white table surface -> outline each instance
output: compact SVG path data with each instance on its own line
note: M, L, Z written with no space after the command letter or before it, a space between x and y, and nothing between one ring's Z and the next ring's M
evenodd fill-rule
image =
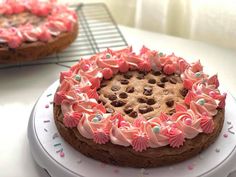
M40 177L45 176L43 171L35 164L31 155L27 137L27 125L30 113L33 106L37 99L46 88L58 79L60 70L66 70L66 68L56 65L42 65L40 66L25 67L10 69L0 70L0 177ZM141 47L144 43L148 47L169 53L173 52L177 55L187 58L188 61L193 61L200 59L205 68L211 73L218 73L220 82L226 88L236 97L236 74L235 70L236 64L236 51L221 48L194 41L187 40L155 33L148 32L121 26L120 28L129 44L133 44L136 49ZM236 175L231 175L231 177L236 177Z

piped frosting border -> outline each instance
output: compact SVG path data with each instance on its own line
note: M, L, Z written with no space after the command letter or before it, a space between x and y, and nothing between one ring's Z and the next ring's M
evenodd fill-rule
M64 125L69 128L76 127L82 136L88 139L92 139L96 144L104 144L110 141L111 143L123 146L131 146L136 151L141 152L147 149L148 147L155 148L169 145L174 148L178 148L184 144L185 139L191 139L195 137L200 133L212 133L214 129L214 123L213 118L217 113L219 108L225 108L226 93L221 94L218 89L219 83L217 75L209 76L203 72L203 68L200 61L193 63L189 63L184 59L173 54L169 55L165 55L157 51L151 50L145 47L141 49L139 54L133 53L132 46L124 49L116 51L108 49L103 52L93 56L88 59L82 59L67 71L61 72L60 79L60 85L54 97L54 103L61 106L62 113L64 117L63 120ZM188 91L183 104L176 104L175 109L177 112L170 116L164 113L148 120L144 119L141 114L131 123L125 120L123 116L118 112L112 115L106 113L105 107L97 101L99 97L96 90L100 87L100 83L103 79L109 79L119 72L124 73L130 70L138 70L148 72L152 70L162 70L165 74L170 75L174 73L180 74L183 81L183 85Z
M46 17L43 23L36 27L31 24L27 24L19 26L18 28L14 27L6 28L0 28L0 43L6 43L11 48L18 48L22 43L27 42L31 42L40 41L47 42L51 40L53 36L57 36L63 32L69 32L73 30L74 26L77 22L77 16L75 12L71 10L65 5L57 4L56 0L52 0L48 2L37 0L4 0L0 5L0 15L6 15L19 14L23 12L29 12L37 16Z

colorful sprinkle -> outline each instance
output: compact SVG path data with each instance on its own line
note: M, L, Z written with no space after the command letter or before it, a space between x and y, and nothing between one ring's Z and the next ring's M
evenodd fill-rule
M225 133L223 136L225 138L229 137L227 136L229 135Z
M229 121L226 122L228 123L226 124L231 125L231 122Z
M164 55L161 51L159 54L160 58L161 57Z
M49 123L51 121L49 120L44 120L44 123Z
M47 104L46 103L45 108L49 108L49 105Z
M59 137L58 133L54 133L52 139L54 139L58 137Z
M99 118L95 117L92 119L92 122L99 122Z
M48 94L47 97L49 97L53 94Z
M85 71L89 70L89 65L87 64L86 63L83 67L84 72Z
M96 119L97 117L99 121L104 117L100 114L96 114Z
M107 59L111 58L111 54L107 53L106 56Z
M215 152L219 153L221 151L219 150L221 149L217 148L216 147Z
M201 105L204 105L205 103L205 99L202 98L198 100L197 103Z
M60 152L60 157L64 157L65 155L63 151Z
M186 126L187 125L191 125L192 123L192 119L190 118L186 118L185 121Z
M234 126L232 126L228 128L228 132L232 134L234 134L236 133L232 131L233 127Z
M57 149L56 153L62 152L63 150L63 148L62 148L58 150Z
M60 146L62 144L60 143L56 143L58 144L54 144L54 147Z
M118 172L119 174L119 169L114 169L113 172L117 174Z
M196 74L195 72L195 77L199 78L200 76L201 78L201 72L197 72Z
M155 133L159 133L160 131L160 127L161 126L157 125L153 127L152 131Z
M45 127L44 130L45 132L49 132L48 131Z
M53 101L51 101L50 104L53 104Z
M188 165L188 170L193 170L194 169L194 165L193 164L189 164L191 165Z
M75 78L77 81L81 81L81 76L77 74L76 76L75 74Z

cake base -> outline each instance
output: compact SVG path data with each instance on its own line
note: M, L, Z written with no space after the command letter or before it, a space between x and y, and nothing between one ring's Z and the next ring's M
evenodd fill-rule
M104 145L96 144L93 140L87 139L80 134L76 128L71 129L65 127L62 121L63 117L60 106L54 105L54 115L55 123L60 134L70 145L83 154L94 159L101 161L105 163L121 166L140 168L147 168L168 165L176 163L181 162L194 156L198 154L212 144L216 140L222 129L224 120L224 109L219 109L217 114L214 118L214 122L215 126L214 130L211 134L207 134L201 133L194 138L185 141L183 146L179 148L172 148L168 146L161 147L157 148L149 148L142 152L137 152L133 150L131 146L127 147L116 145L109 142Z
M30 43L23 43L20 47L15 49L11 49L7 47L0 47L0 64L12 64L21 62L25 61L36 60L49 55L60 52L69 46L76 38L78 34L78 26L77 22L74 26L73 30L70 32L61 33L61 34L57 36L52 38L53 39L48 42L43 42L39 41Z

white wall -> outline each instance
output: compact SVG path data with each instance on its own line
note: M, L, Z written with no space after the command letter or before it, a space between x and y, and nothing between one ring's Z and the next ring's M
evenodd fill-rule
M106 4L110 10L117 23L128 26L134 26L135 13L136 5L136 0L57 0L60 2L67 2L72 3L72 2L76 3L80 2L87 3L97 3L101 2Z

